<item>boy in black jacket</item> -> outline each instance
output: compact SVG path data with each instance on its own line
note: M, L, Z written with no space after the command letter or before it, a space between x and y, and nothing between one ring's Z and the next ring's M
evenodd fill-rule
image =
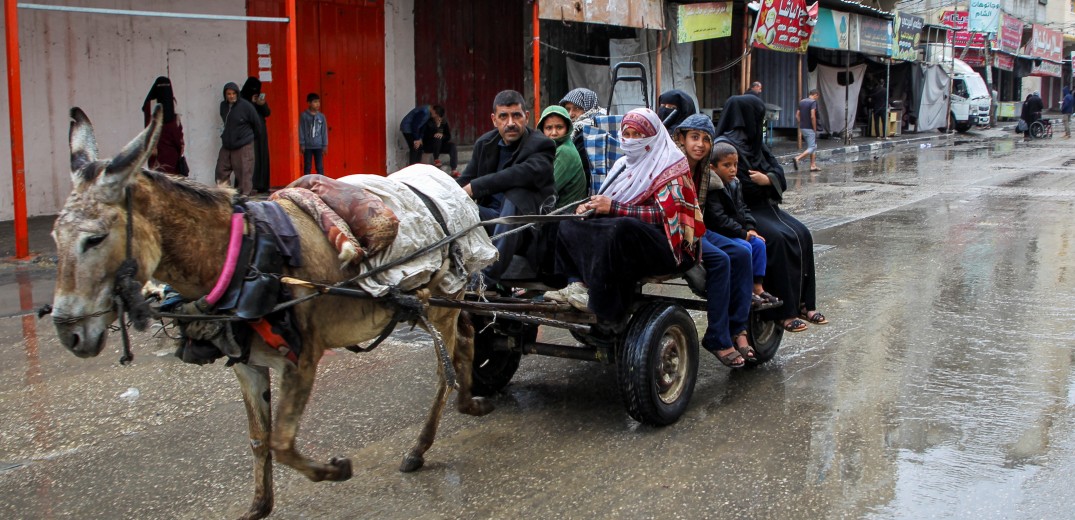
M754 286L753 290L755 303L777 304L780 300L764 290L763 283L766 270L766 257L765 240L756 231L755 222L742 196L740 184L736 177L738 165L738 155L735 147L725 142L718 142L713 145L711 163L721 182L710 184L704 215L705 224L707 229L747 245L751 250Z

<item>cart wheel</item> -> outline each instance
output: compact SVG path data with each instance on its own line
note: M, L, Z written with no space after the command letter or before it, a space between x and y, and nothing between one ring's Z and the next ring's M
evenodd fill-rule
M643 307L631 318L618 362L618 380L627 411L635 419L645 424L666 425L676 422L685 411L694 390L698 365L698 340L696 324L681 306L664 302L654 302Z
M784 331L780 321L767 320L761 319L760 313L751 312L749 323L749 338L755 351L756 360L747 364L749 368L769 361L775 356L781 342Z
M493 326L487 327L489 321L484 317L473 316L474 324L476 330L474 359L472 373L472 393L478 396L491 396L506 387L519 367L522 354L521 343L536 341L537 326L515 322L504 323L508 320L501 319Z

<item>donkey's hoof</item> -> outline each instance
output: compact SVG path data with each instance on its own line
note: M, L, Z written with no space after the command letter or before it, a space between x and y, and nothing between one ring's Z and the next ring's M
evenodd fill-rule
M483 416L489 414L495 409L495 405L489 400L479 397L474 397L467 401L460 402L459 412L473 416Z
M420 455L414 455L408 454L404 459L400 467L400 471L406 473L415 471L421 468L424 464L424 457Z
M273 503L271 499L256 499L249 510L238 519L241 520L259 520L268 517L273 508Z
M340 457L333 457L329 462L330 465L336 468L336 474L328 479L330 480L335 481L344 481L350 479L353 475L351 462L348 458Z

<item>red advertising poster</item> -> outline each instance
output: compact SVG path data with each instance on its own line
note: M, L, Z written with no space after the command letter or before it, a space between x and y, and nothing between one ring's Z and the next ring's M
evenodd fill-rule
M986 36L984 33L971 33L967 31L968 23L968 11L945 11L941 20L942 25L955 29L955 31L948 31L948 42L958 47L985 48Z
M814 26L806 23L811 17L807 10L804 0L763 0L762 5L758 13L751 40L754 47L786 52L805 53Z
M1061 32L1047 28L1043 25L1038 24L1034 24L1031 35L1031 39L1024 50L1024 54L1035 57L1038 57L1053 61L1058 63L1062 61L1062 46L1063 36Z
M993 49L1012 54L1017 54L1020 48L1023 28L1023 21L1011 15L1003 14L1000 31L993 43Z
M999 69L1007 71L1013 71L1014 69L1015 60L1014 56L1000 53L996 53L998 54L993 55L994 59L994 65Z

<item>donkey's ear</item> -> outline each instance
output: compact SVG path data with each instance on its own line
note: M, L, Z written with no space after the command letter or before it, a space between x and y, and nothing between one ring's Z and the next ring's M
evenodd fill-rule
M122 151L108 163L104 170L104 174L97 179L97 186L103 190L106 199L119 200L125 187L134 182L151 153L155 149L162 125L163 111L159 104L154 112L149 126L124 147Z
M137 173L145 163L150 155L151 151L155 149L162 125L163 113L162 107L158 104L155 109L149 126L129 143L123 149L118 155L111 160L105 171L109 174L128 174Z
M92 125L85 113L79 107L73 107L70 112L70 126L69 137L71 152L71 170L74 184L78 184L81 178L77 174L84 166L97 160L98 150Z

